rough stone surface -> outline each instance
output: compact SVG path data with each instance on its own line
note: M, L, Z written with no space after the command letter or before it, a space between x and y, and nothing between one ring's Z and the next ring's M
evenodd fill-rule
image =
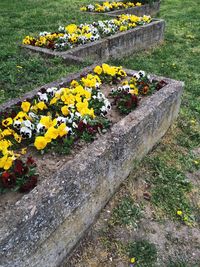
M95 14L93 15L99 14L107 16L113 16L115 17L121 14L133 14L137 16L149 15L153 16L157 14L159 12L160 8L160 2L158 1L151 4L146 4L141 6L137 6L132 8L117 10L109 12L101 12L103 13L95 12L87 12L90 14Z
M182 82L165 78L164 79L169 84L148 98L134 111L113 126L110 131L81 151L71 160L65 163L63 167L54 175L50 176L48 180L45 180L28 194L14 204L12 208L4 212L0 217L0 266L3 267L57 267L75 245L82 236L86 230L93 222L99 212L134 167L134 162L141 159L157 143L177 117L180 105L183 86ZM63 86L66 82L78 77L92 68L87 68L83 72L66 78L57 82L46 85L44 87L51 85L58 86ZM0 110L13 104L18 100L14 100L4 105L0 106ZM32 92L26 95L32 96L36 93L39 87ZM163 79L163 77L152 76L158 80ZM130 76L135 71L127 71Z
M125 32L121 32L109 37L100 40L96 42L83 45L69 50L64 52L59 52L53 51L49 49L37 47L26 45L21 46L31 51L43 54L47 56L58 56L64 58L64 60L70 64L83 62L85 60L106 60L111 57L118 58L138 51L147 49L160 43L164 40L164 34L165 24L164 20L158 19L154 19L152 22L146 25L137 27L134 29L129 30Z

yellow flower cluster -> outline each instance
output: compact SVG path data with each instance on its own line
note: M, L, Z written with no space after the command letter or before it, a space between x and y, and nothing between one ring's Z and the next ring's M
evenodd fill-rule
M10 141L3 138L0 141L0 155L1 153L0 162L0 169L8 170L12 165L13 162L16 158L16 156L15 156L13 151L9 150L9 149L12 144Z
M94 73L95 73L99 75L107 75L112 77L117 76L123 78L121 77L125 77L127 76L126 72L122 69L122 67L111 66L107 64L103 63L105 64L102 64L102 66L96 66L94 69Z
M98 3L94 5L90 5L84 6L80 8L81 11L85 11L102 12L107 12L122 9L126 9L137 6L139 6L143 5L139 2L138 2L135 4L131 2L123 3L125 2L111 2L107 1L100 4Z
M59 38L64 36L64 34L62 33L49 33L43 36L39 36L37 39L30 36L26 36L23 40L23 44L26 45L44 46L46 46L50 43L55 41Z
M82 77L79 81L73 80L68 87L62 88L49 88L50 91L47 90L39 92L37 96L30 101L22 101L20 109L14 116L2 119L0 123L0 169L7 170L11 168L13 161L21 155L26 153L26 149L23 149L23 140L25 139L34 145L37 150L43 150L49 144L59 138L67 137L69 130L77 129L77 123L81 120L87 119L91 120L95 119L95 111L90 102L93 98L94 95L97 100L99 87L103 81L110 81L116 78L120 80L126 76L126 72L120 67L111 66L107 64L104 64L94 67L93 73L90 73L86 76ZM67 30L72 32L72 28L68 28ZM104 97L105 100L108 105L109 101ZM18 142L22 145L17 146ZM72 126L74 122L76 126ZM101 100L102 102L102 96L100 96Z
M100 78L95 74L88 74L87 76L82 78L80 82L73 80L68 88L62 88L56 91L53 97L49 98L49 103L35 99L31 103L27 101L22 102L21 109L14 118L9 117L1 121L1 124L3 128L0 133L0 151L2 155L0 159L0 167L7 171L12 165L12 163L16 156L13 151L7 149L13 145L10 139L14 138L19 143L22 141L23 137L14 130L13 126L17 124L26 126L27 121L35 130L38 124L44 126L44 135L36 133L34 140L34 146L39 150L43 149L54 140L67 135L68 128L65 122L58 124L57 117L62 116L67 117L71 113L78 112L82 117L87 116L95 119L94 109L89 107L89 101L91 98L91 92L84 88L95 88L96 84L101 84ZM55 116L53 116L51 110L56 108L57 110ZM44 111L47 112L48 115L43 115ZM30 116L31 112L35 116Z

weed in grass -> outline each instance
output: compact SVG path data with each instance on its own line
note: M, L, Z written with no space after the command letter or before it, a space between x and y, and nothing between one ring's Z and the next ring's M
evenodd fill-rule
M141 213L141 208L138 204L134 203L133 199L129 197L124 197L116 208L114 208L112 216L110 220L110 224L113 225L117 224L129 226L137 227L138 222L140 219L142 214Z
M155 244L149 242L145 240L139 240L141 241L137 241L129 243L127 247L128 252L130 260L131 258L135 258L136 260L136 266L141 267L154 267L157 259L157 252Z
M153 185L151 192L152 196L152 203L161 209L172 218L177 218L177 210L182 211L181 218L179 215L179 219L182 219L187 224L191 223L194 219L192 216L192 208L188 198L186 194L190 192L192 188L192 184L188 181L183 173L174 168L167 167L165 163L159 158L155 157L154 159L149 160L153 170L153 176L151 182Z

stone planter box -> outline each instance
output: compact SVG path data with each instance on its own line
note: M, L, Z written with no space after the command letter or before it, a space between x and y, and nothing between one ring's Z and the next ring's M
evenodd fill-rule
M142 50L148 49L156 45L161 43L164 39L164 34L165 24L164 20L154 19L151 23L146 25L137 27L134 29L129 30L125 32L121 32L109 37L105 38L93 43L91 43L74 48L64 52L59 52L53 51L49 49L31 46L29 45L22 45L22 47L31 51L41 53L48 56L58 56L63 58L66 62L71 63L79 63L85 60L106 60L109 58L116 58L124 56Z
M122 14L133 14L137 16L149 15L154 16L160 11L160 1L157 1L151 4L145 4L141 6L138 6L126 9L122 9L108 12L101 12L103 13L95 12L87 12L87 13L95 15L98 14L109 16L113 16L115 17Z
M69 161L64 163L63 167L55 174L50 176L48 180L44 180L28 194L24 196L14 204L1 208L0 217L0 267L40 267L55 267L59 266L95 219L98 214L123 181L134 168L134 162L142 159L162 137L178 115L183 87L183 83L181 82L162 77L152 76L158 80L163 79L169 84L153 95L145 99L137 109L112 126L111 130L85 148ZM42 86L46 88L53 86L64 86L68 82L79 77L92 68L88 68L81 73L75 75L71 75L66 78L56 82ZM0 106L0 110L4 109L16 103L20 99L17 99ZM38 88L33 91L25 95L21 100L31 97L41 88ZM128 75L132 75L135 71L127 70Z

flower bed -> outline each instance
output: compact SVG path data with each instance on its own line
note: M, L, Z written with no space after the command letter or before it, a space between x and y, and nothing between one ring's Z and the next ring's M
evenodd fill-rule
M134 167L134 162L141 159L162 137L178 115L183 84L173 80L152 75L147 77L143 72L137 73L133 71L114 68L104 65L104 68L109 75L104 75L104 69L101 73L101 66L95 68L95 74L93 72L94 68L88 68L75 75L71 75L61 81L52 83L37 89L21 98L20 109L23 103L29 99L31 106L40 103L39 98L47 96L36 95L39 92L45 95L48 88L69 88L73 79L79 82L90 73L94 75L98 75L103 82L101 86L101 92L113 104L106 117L113 122L111 129L104 134L100 130L99 138L87 146L80 147L78 143L73 156L58 156L51 151L42 155L33 154L38 166L43 165L43 173L46 177L40 180L38 185L16 202L7 202L1 205L0 218L0 251L1 265L5 267L18 266L22 267L31 266L55 267L59 265L93 221L98 213L118 187ZM17 99L0 106L0 111L14 109L19 100ZM132 112L126 116L120 113L136 107L137 102L139 103L138 107ZM118 71L122 79L118 80L114 74ZM28 147L27 151L34 152L35 148ZM136 93L141 101L135 101ZM32 103L30 99L36 99L36 103ZM135 89L135 78L138 84ZM127 75L124 79L124 70ZM46 106L49 107L49 98ZM155 91L153 95L146 96ZM156 90L163 86L162 90ZM64 149L59 145L60 150ZM97 87L95 91L99 92Z
M79 80L74 80L65 88L58 88L54 87L40 90L34 98L22 102L18 102L15 106L1 113L0 126L0 149L1 153L0 162L0 191L4 192L10 189L16 191L24 192L29 191L37 185L36 163L30 154L24 162L21 158L25 157L28 148L33 145L36 150L46 153L52 150L61 154L68 154L72 145L79 140L90 141L94 140L94 136L99 132L103 132L112 123L106 116L112 105L117 107L121 114L127 114L137 107L142 96L151 95L155 90L159 90L167 84L163 81L151 81L143 70L136 74L130 80L125 78L128 74L120 67L114 67L104 64L101 66L96 66L92 72ZM119 86L108 93L109 100L99 89L106 84Z
M79 9L82 11L94 12L101 13L113 11L118 10L122 10L127 9L131 7L139 6L143 5L139 2L138 2L135 4L131 2L123 3L125 2L119 2L121 1L116 2L112 1L113 2L105 2L101 3L91 4L84 6L83 6Z
M112 1L110 2L105 2L93 5L91 5L85 6L81 8L81 11L88 12L91 14L100 14L104 15L117 17L119 15L124 13L133 14L137 16L144 16L142 15L147 14L153 16L154 16L159 12L160 8L160 1L154 1L150 3L146 2L147 3L143 3L137 2L139 3L127 2L128 3L120 2L116 2Z
M89 31L85 34L87 35L84 39L82 35L77 38L76 32L75 35L74 43L70 49L69 45L65 45L66 41L62 36L58 38L59 33L55 33L50 35L53 40L49 40L48 34L44 33L41 35L46 35L35 39L31 37L25 37L23 47L29 50L51 56L59 56L71 62L73 56L73 62L79 62L85 59L96 60L103 59L101 60L107 59L110 57L118 57L132 53L143 49L147 49L163 41L165 24L163 20L152 20L150 23L150 17L146 16L142 19L135 16L121 15L118 21L115 19L105 22L110 27L106 28L104 22L98 22L94 25L101 25L95 33L95 35L91 37L91 31L95 29L93 25L81 25L82 30L86 28ZM73 31L79 31L80 29L75 25L69 25L65 28L71 33L65 35L67 36L74 37ZM131 25L121 25L122 20L129 21L133 20ZM69 49L66 51L60 51L49 49L54 48L57 43L59 49ZM138 20L137 24L144 24L136 27L135 20ZM116 21L120 23L116 28L114 25ZM102 40L100 37L99 31L103 31L102 33ZM63 27L59 29L65 31ZM36 44L42 45L37 47Z
M38 37L26 36L23 41L23 45L29 45L46 48L58 51L65 51L72 48L89 43L94 42L103 38L109 36L116 34L117 32L121 32L129 30L139 26L147 24L151 22L151 17L144 15L143 17L139 17L132 15L120 15L118 18L109 20L99 21L95 22L91 24L80 24L82 25L71 24L64 27L60 26L57 32L52 33L48 32L41 32Z

